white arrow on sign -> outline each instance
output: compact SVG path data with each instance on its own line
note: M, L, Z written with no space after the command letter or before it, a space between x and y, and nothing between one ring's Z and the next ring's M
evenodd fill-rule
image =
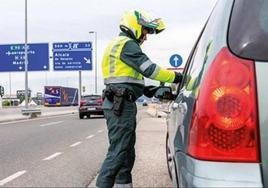
M85 56L84 59L86 62L84 63L91 64L91 62L90 57L88 60Z
M178 65L178 61L179 59L176 55L173 60L174 60L175 64L175 67L179 66Z
M19 69L22 70L22 67L20 65Z

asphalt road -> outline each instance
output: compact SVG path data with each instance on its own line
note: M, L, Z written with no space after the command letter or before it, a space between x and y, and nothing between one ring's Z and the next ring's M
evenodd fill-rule
M108 143L105 119L101 116L96 116L93 118L80 120L77 113L65 115L47 117L0 123L0 187L95 187L95 178L107 151ZM159 119L148 115L147 108L138 106L138 115L137 117L138 125L137 129L136 160L133 171L133 179L135 187L172 187L171 182L168 176L165 159L165 118Z
M14 122L0 123L0 186L7 187L85 187L95 176L104 158L107 148L107 137L105 121L101 116L91 119L87 119L79 120L78 114L62 116L47 118L49 117Z

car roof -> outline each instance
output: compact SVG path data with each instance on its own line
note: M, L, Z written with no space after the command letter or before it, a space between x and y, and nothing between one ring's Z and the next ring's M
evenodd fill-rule
M91 94L89 95L83 95L82 97L95 96L102 96L100 95L95 94Z

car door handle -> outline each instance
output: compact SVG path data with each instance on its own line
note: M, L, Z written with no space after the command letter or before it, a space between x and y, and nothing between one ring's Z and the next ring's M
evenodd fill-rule
M172 109L174 110L178 109L179 105L178 103L174 102L172 105Z
M179 103L178 105L178 109L181 114L185 115L186 113L186 108L185 103Z
M186 112L186 109L184 104L182 103L178 103L174 102L172 106L173 111L174 110L177 110L177 108L179 112L183 114L187 113Z

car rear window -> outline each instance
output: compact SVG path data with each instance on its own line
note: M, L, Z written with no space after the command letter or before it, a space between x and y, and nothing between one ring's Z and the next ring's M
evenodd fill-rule
M83 95L82 100L94 100L99 99L102 97L99 95L93 95L89 96L84 96Z
M231 18L230 23L228 38L228 42L231 50L237 55L241 57L252 59L260 61L268 61L268 52L267 54L268 48L268 0L236 0L234 4L233 10Z

